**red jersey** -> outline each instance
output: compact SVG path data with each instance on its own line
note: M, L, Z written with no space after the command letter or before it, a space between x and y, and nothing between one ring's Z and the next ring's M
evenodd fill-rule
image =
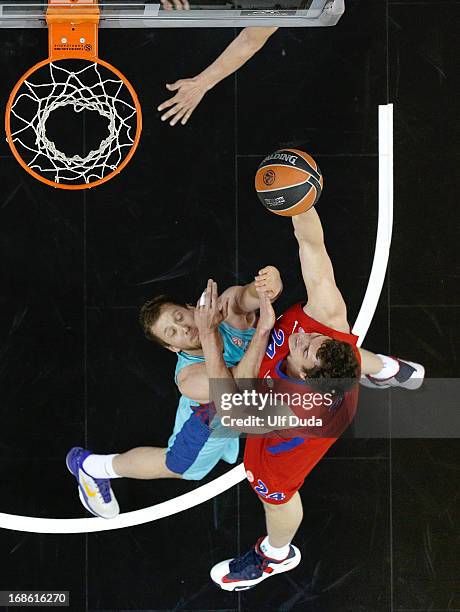
M279 370L283 361L289 353L289 348L288 341L291 334L300 332L311 333L319 333L327 336L335 340L346 342L355 347L355 353L360 362L359 350L356 346L358 337L353 334L337 331L323 324L308 316L304 311L301 304L299 303L289 308L285 313L278 318L272 331L271 339L267 347L266 353L260 366L259 377L264 378L287 378L285 374Z
M272 432L269 437L249 436L246 442L244 461L248 479L254 491L268 503L277 504L286 503L302 485L305 478L333 444L349 423L356 409L358 394L358 384L349 391L345 392L339 412L344 414L343 427L337 427L336 421L334 431L339 433L329 437L312 437L302 436L300 432L293 438L292 429L289 436L287 431ZM289 378L280 368L290 351L288 340L292 333L302 332L309 333L320 333L336 340L346 342L352 345L359 361L360 357L356 344L358 339L355 335L337 331L311 318L304 312L301 304L295 304L278 318L272 331L272 335L259 371L259 378L286 379L287 384L291 381L298 384L299 380ZM298 410L291 405L291 410L298 415Z

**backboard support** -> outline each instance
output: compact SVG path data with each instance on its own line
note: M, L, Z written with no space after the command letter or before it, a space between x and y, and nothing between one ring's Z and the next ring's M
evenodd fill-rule
M262 26L297 27L324 27L336 25L345 10L344 0L190 0L190 10L174 11L165 11L160 3L147 0L99 0L98 7L100 28L138 28L229 27ZM26 0L6 1L0 0L0 28L46 28L47 23L48 0ZM59 0L53 0L55 8L59 8Z

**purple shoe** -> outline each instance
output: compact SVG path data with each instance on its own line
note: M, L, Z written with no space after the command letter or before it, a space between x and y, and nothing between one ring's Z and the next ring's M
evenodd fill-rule
M80 500L87 510L96 516L108 519L115 518L120 512L119 506L110 485L110 479L97 479L88 474L82 467L85 459L93 453L80 447L73 447L68 453L66 457L66 463L67 467L77 480Z

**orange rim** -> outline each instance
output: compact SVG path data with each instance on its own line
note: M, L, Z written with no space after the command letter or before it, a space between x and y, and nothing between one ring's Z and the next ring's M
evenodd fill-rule
M13 137L11 132L10 113L18 92L24 83L32 74L48 64L53 63L50 59L43 60L32 67L18 80L11 93L6 107L5 116L5 129L7 137L7 141L14 156L20 165L33 177L43 183L56 188L71 190L76 190L89 189L100 185L110 180L122 171L132 158L138 146L142 130L142 110L135 90L123 73L109 63L98 58L93 60L87 60L91 63L97 63L116 74L127 88L133 100L136 110L137 127L133 145L127 155L116 169L106 176L93 182L73 185L60 183L47 179L28 166L19 153L13 141Z

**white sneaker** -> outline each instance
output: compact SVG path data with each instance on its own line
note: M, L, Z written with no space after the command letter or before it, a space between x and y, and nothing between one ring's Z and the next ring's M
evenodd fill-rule
M411 390L416 390L422 386L425 374L425 368L420 364L413 362L402 360L396 357L392 357L399 365L399 370L395 375L385 379L377 379L368 374L361 377L360 382L361 385L372 388L379 388L400 387Z
M66 457L66 463L67 467L77 480L80 500L86 509L96 516L108 519L115 518L120 512L119 506L110 485L110 479L97 479L88 474L82 467L85 459L93 453L80 447L73 447L68 453Z
M277 560L266 557L260 549L260 545L264 538L262 537L250 551L240 557L223 561L215 565L211 570L210 575L213 581L224 590L233 591L246 590L252 588L261 582L272 576L289 571L294 568L300 563L301 557L300 551L294 546L290 544L290 550L288 556L283 560Z

